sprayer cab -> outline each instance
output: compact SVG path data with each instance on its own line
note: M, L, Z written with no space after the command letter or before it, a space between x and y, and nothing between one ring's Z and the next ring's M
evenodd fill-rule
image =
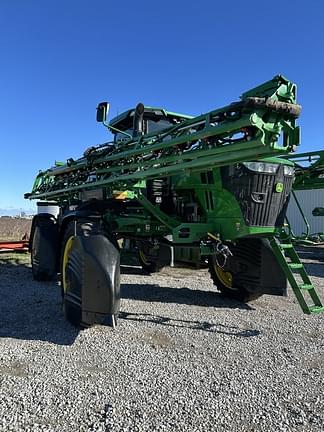
M134 108L126 111L113 118L109 123L108 127L114 136L114 142L116 143L125 141L131 138L135 138L142 135L156 134L165 129L170 128L194 117L191 116L167 111L161 108L149 107L140 103Z

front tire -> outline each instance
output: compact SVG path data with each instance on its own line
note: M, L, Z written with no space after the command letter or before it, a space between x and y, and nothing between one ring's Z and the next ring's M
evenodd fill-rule
M260 297L263 293L252 293L247 290L243 285L239 286L233 284L233 275L229 270L225 271L223 268L216 264L212 257L209 261L209 272L214 284L223 296L234 299L238 300L245 303L256 299Z
M117 244L100 227L100 223L89 221L71 222L66 228L62 242L61 265L61 283L64 313L67 319L75 326L88 327L97 323L115 326L119 308L119 279L120 275L119 250Z

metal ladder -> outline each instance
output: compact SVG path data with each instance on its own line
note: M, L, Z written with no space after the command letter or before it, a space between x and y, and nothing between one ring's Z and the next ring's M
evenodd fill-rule
M324 312L324 307L298 255L293 246L290 242L282 242L277 238L272 237L270 241L273 251L283 270L304 313L309 314ZM308 304L305 297L307 295L314 304ZM297 275L301 277L297 279ZM298 279L303 281L299 282Z

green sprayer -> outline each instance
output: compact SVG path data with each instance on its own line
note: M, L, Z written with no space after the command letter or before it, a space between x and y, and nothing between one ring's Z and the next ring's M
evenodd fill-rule
M119 310L120 288L119 278L121 249L137 255L144 270L151 272L156 271L173 260L207 264L213 281L221 293L245 302L265 294L285 295L288 279L304 312L315 313L322 311L323 306L291 243L280 238L294 176L293 163L278 156L290 153L299 145L299 127L295 124L301 108L296 102L296 85L282 76L276 76L272 80L244 93L238 101L195 117L146 106L141 103L107 122L108 102L100 103L97 108L97 121L102 122L113 135L113 140L87 149L80 159L71 159L39 173L36 178L31 193L24 194L26 198L38 200L38 213L34 218L31 231L31 256L33 276L38 280L50 280L60 274L64 309L67 319L76 325L87 326L96 323L115 325Z

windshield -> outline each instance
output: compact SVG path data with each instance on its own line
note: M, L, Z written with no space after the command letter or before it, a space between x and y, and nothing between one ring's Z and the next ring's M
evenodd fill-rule
M172 127L176 123L170 119L158 117L152 118L148 118L144 116L144 133L146 134L157 133L165 129ZM114 142L124 142L129 140L128 136L120 132L116 132L114 138ZM122 130L124 131L132 136L133 136L133 130L130 126L134 120L129 119L127 126L125 124ZM124 129L125 126L128 127L127 129Z
M174 124L170 121L166 119L159 119L155 120L149 119L147 121L147 133L151 133L158 132L162 130L170 127Z
M117 132L114 136L114 142L124 142L129 140L130 138L130 137L120 132ZM125 130L125 132L132 136L133 132L133 129L129 129Z

